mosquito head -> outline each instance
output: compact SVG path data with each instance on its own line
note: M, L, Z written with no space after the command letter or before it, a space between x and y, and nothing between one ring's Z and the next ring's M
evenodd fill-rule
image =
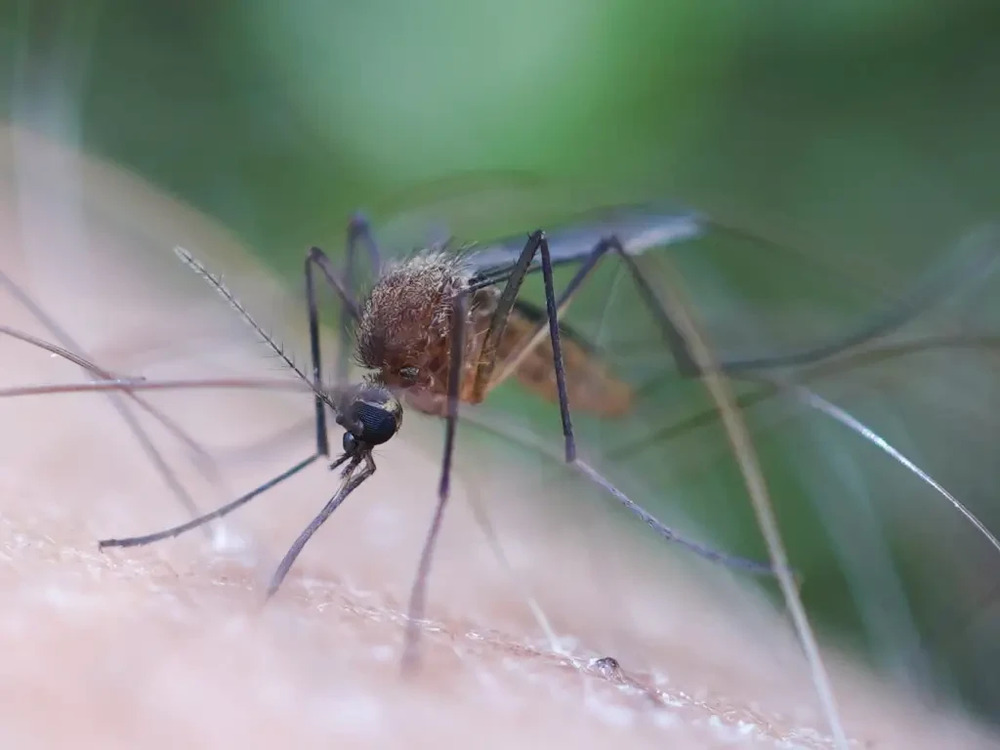
M402 406L396 397L384 386L375 384L365 384L352 389L343 397L336 421L346 429L343 438L343 449L345 453L352 456L365 447L369 448L386 442L394 436L401 426L403 413Z

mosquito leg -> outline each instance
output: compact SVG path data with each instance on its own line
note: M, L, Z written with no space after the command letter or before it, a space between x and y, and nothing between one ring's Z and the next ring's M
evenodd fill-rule
M558 301L555 296L549 247L543 233L539 231L531 235L509 278L499 301L481 352L477 375L476 391L490 387L490 377L496 362L496 348L520 286L536 251L541 250L549 335L552 344L563 431L566 443L566 461L572 463L577 456L569 409L559 329L559 310L565 306L607 252L614 251L620 255L630 269L638 287L661 325L662 332L676 359L680 369L697 372L683 337L663 309L617 238L608 238L599 242L563 291ZM511 372L522 355L532 348L534 337L510 362L505 364L501 377Z
M367 218L359 212L352 217L348 225L347 234L347 249L343 274L343 278L347 289L354 298L358 298L358 281L356 277L358 243L365 245L373 272L377 274L381 267L381 256ZM341 304L340 337L338 344L338 356L336 376L338 384L346 382L348 375L352 317L347 305Z
M321 454L317 453L296 464L289 469L261 485L250 492L210 513L201 516L181 525L159 532L143 536L127 538L102 540L98 544L99 550L108 547L129 547L146 545L164 539L174 537L208 522L226 515L240 507L264 492L272 488L300 471L319 458Z
M613 236L602 240L595 246L562 292L555 306L556 318L561 317L573 296L587 279L600 261L609 252L616 252L624 261L647 306L656 319L664 339L673 356L679 371L686 376L696 376L699 371L691 356L684 338L654 294L632 258L625 252L619 240ZM491 388L502 382L514 372L523 360L541 341L546 324L541 321L533 334L519 350L503 364L500 372L486 387ZM497 281L491 278L477 279L477 286Z
M353 287L355 280L353 276L353 270L355 258L356 245L359 240L366 246L373 272L377 274L381 268L381 254L373 235L369 221L362 213L356 212L350 221L348 229L348 254L346 271L345 275L349 284Z
M316 392L315 407L318 451L324 455L329 455L329 443L327 433L322 381L318 308L312 268L318 267L341 300L341 333L337 355L337 385L346 383L348 362L347 354L351 323L361 317L353 284L353 256L357 235L365 235L366 231L356 230L353 221L348 230L348 258L347 279L342 278L326 254L318 247L310 248L305 261L305 268L310 344L313 368L313 384Z
M639 519L665 540L682 546L707 560L756 575L774 576L774 568L769 564L725 553L685 537L659 521L584 461L578 458L568 467L581 474L612 496L627 510ZM549 442L541 439L533 432L517 425L488 420L471 410L463 413L462 421L479 427L491 433L555 460L562 458Z
M633 259L626 251L617 237L611 236L600 241L562 293L556 306L559 310L572 296L607 252L612 251L619 256L631 275L635 284L647 307L656 319L664 340L670 350L681 373L688 376L698 375L699 370L691 355L685 338L657 298Z
M565 371L561 349L557 310L552 277L551 260L547 242L543 239L540 248L550 335L565 442L566 462L574 467L611 494L631 512L666 539L681 543L704 558L755 573L774 574L772 566L722 553L700 544L683 539L661 523L590 467L577 459L565 381ZM611 248L617 248L627 262L631 261L621 250L621 244L613 238L601 244ZM597 253L601 250L599 245L593 256L595 264L600 257ZM569 286L563 294L564 298L575 290ZM664 311L664 319L669 322L669 318ZM578 273L581 280L585 277Z
M617 237L612 237L605 241L618 255L628 270L647 307L656 320L663 338L670 350L680 373L687 377L697 377L701 372L690 352L687 341L651 288L634 260L625 250Z
M318 267L332 289L338 296L345 307L349 316L355 320L361 317L357 299L347 283L336 269L332 262L323 250L314 246L308 250L306 262L307 266L314 265Z
M214 461L206 450L189 435L174 421L159 411L143 398L132 391L125 391L125 395L139 407L155 419L189 449L199 468L208 476L213 477L217 474ZM98 380L118 380L129 379L104 370L86 359L65 348L51 344L27 333L0 324L0 333L45 350L76 364L91 374Z
M662 523L622 492L592 467L579 458L570 463L572 467L613 496L625 508L665 540L678 544L708 561L754 575L777 576L776 568L770 564L722 552L704 544L688 539Z
M574 463L576 459L576 448L570 413L562 352L550 254L547 240L542 236L540 243L540 248L549 332L553 354L553 358L565 445L565 457L567 463Z
M530 235L513 269L510 273L496 305L488 327L486 337L480 350L473 389L475 400L480 400L485 394L491 381L497 358L497 350L505 329L507 321L530 265L544 237L543 233L539 230ZM484 279L471 284L471 291L491 285L492 281Z
M900 328L929 307L940 302L948 292L975 279L985 279L995 271L997 260L997 239L995 227L989 226L974 230L959 240L959 257L950 259L945 267L934 268L924 272L917 282L905 295L872 316L858 329L842 336L805 348L767 356L721 360L716 367L728 373L740 372L815 364L881 338Z
M402 664L404 673L412 671L416 666L417 659L416 644L419 633L417 622L423 618L427 580L429 575L434 546L441 527L445 507L449 496L451 467L453 460L455 435L459 414L459 406L465 344L465 324L471 291L465 290L455 295L452 306L452 320L448 388L448 397L444 451L437 503L421 554L415 580L411 590Z
M547 241L541 232L535 232L525 249L526 253L536 237L541 258L549 332L552 348L565 444L565 461L612 495L627 509L665 539L679 543L706 559L756 574L775 575L774 568L770 565L716 551L709 547L683 538L661 523L592 468L576 457L576 450L566 386L558 320L558 311L577 289L604 255L610 251L618 251L628 262L632 260L624 254L618 239L610 238L599 243L557 300L555 296L550 253ZM684 339L657 301L656 308L660 310L669 330L674 331L682 344ZM691 359L685 343L682 356ZM641 277L636 267L634 275L637 279ZM650 296L653 291L646 286Z
M300 535L286 553L272 577L266 595L268 599L276 592L300 553L311 537L346 498L348 495L375 472L376 466L369 452L364 457L366 465L357 475L351 476L361 460L356 456L345 471L345 479L336 493ZM346 453L341 459L347 459Z
M199 512L197 505L179 480L139 421L125 403L121 395L116 393L108 393L108 400L132 433L163 481L190 516L196 516ZM4 273L0 272L0 285L4 286L35 318L39 320L66 349L76 352L79 356L86 357L82 349L66 331L52 318L18 285ZM93 380L98 381L100 377L91 373ZM131 395L130 391L125 392Z
M309 335L313 384L316 391L314 395L315 421L317 453L329 457L329 440L326 421L326 404L324 400L319 394L323 387L319 325L315 286L312 270L311 252L304 264Z

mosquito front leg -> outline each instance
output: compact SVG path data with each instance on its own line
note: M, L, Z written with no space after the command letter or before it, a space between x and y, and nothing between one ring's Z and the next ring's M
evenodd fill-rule
M190 516L196 516L199 512L197 505L180 481L140 422L124 402L121 394L108 392L107 397L112 406L135 437L137 442L165 484ZM8 292L42 324L66 350L71 350L84 359L87 355L74 339L51 317L17 284L4 273L0 271L0 285L6 288ZM182 436L186 443L196 449L196 454L205 457L198 468L203 471L206 466L213 468L210 459L194 441L181 432L174 432ZM138 398L130 391L126 390L125 395L139 403ZM106 379L102 375L89 371L94 380ZM166 423L164 419L157 417L161 423ZM207 529L205 534L210 535Z
M321 455L328 455L324 415L319 409L317 452L294 465L287 470L248 493L217 510L194 519L187 523L156 533L139 537L104 540L98 543L100 548L112 546L125 547L142 545L178 535L191 529L199 527L211 520L226 515L240 507L259 495L298 473L316 460ZM264 329L218 277L212 274L186 250L177 247L175 251L182 260L206 280L262 339L273 352L284 361L293 372L304 382L310 384L315 396L321 400L326 398L326 394L318 384L320 379L318 335L313 338L313 373L315 381L311 381L284 350ZM315 321L315 297L310 265L307 259L306 269L307 291L310 315L310 331L318 330L318 325Z
M107 539L99 541L98 546L102 550L107 547L124 547L141 546L165 539L177 536L192 529L199 527L212 520L225 516L304 469L316 460L320 454L314 454L301 461L285 471L246 494L212 512L208 513L183 524L158 532L142 536L118 539Z
M423 546L416 576L411 592L408 610L408 619L402 665L405 673L416 667L416 645L419 633L417 624L423 617L427 583L434 549L442 523L444 510L450 493L450 479L459 409L464 360L465 324L470 302L469 297L474 291L470 288L457 293L452 302L452 327L450 340L448 394L444 451L437 503L432 521Z
M375 473L376 466L370 454L367 452L362 455L354 455L343 475L344 479L337 492L303 531L286 553L272 577L266 595L268 599L276 592L302 550L311 537L346 498L351 492ZM364 459L365 467L355 475L354 471ZM331 469L350 457L345 453Z

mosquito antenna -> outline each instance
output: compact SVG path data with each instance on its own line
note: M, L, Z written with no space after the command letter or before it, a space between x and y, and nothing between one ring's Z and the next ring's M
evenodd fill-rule
M315 385L297 365L281 344L260 325L240 301L225 285L221 276L217 276L208 271L188 250L178 246L173 249L179 258L213 287L216 291L240 316L272 351L279 358L304 382L309 385L311 390L332 408L336 410L328 395Z

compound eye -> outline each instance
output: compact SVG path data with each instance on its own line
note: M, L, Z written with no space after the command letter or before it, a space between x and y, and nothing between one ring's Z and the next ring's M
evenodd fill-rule
M419 376L419 368L412 366L406 366L398 370L398 374L403 381L408 384L415 384Z
M392 438L399 429L401 418L401 411L395 399L390 399L383 403L373 403L365 401L355 401L353 412L355 417L362 427L360 434L355 435L360 441L370 445L382 444Z
M359 414L363 428L360 438L370 445L378 445L390 439L399 428L395 413L389 410L373 404L363 404Z
M358 440L351 432L344 432L342 443L343 450L345 454L353 456L358 447Z

